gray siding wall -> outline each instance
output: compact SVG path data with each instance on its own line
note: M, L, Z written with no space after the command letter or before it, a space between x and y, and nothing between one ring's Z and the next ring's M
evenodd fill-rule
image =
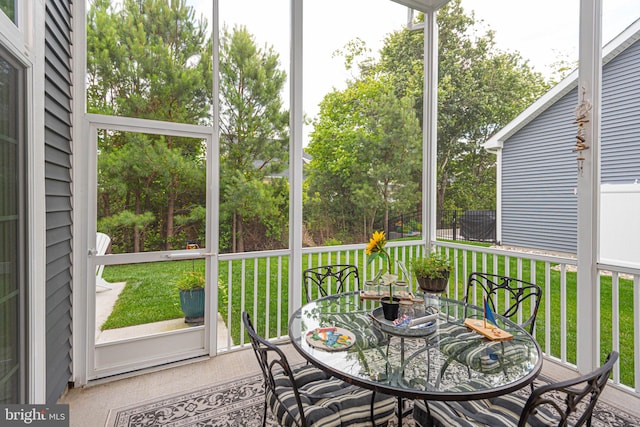
M71 240L72 236L71 191L71 20L71 0L46 0L45 67L45 161L46 225L46 398L48 403L55 403L65 390L71 376Z
M574 252L576 239L576 198L574 194L577 169L576 155L572 151L576 128L573 124L573 111L577 102L577 91L573 90L516 134L503 147L502 184L502 244L568 252Z
M609 184L614 183L630 184L637 180L640 184L640 41L635 43L606 65L603 74L602 139L602 159L601 182Z
M574 89L504 143L503 151L502 198L502 244L574 253L577 249L577 200L574 192L577 182L577 155L571 151L574 146L577 127L573 123L578 100L577 89ZM632 183L636 179L640 180L640 42L636 42L603 67L601 142L601 183Z

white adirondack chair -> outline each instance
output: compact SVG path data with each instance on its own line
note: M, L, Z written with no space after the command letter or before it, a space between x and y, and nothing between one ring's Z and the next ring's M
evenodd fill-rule
M96 235L96 255L99 256L105 254L110 244L111 240L109 236L103 233L99 232ZM104 265L103 264L96 267L96 289L99 287L108 290L113 289L108 282L102 278L102 274L104 269Z

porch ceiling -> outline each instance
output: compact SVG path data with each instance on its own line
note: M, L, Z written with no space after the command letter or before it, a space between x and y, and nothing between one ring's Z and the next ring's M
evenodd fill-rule
M451 0L391 0L393 1L413 9L423 12L432 12L437 10L443 6Z

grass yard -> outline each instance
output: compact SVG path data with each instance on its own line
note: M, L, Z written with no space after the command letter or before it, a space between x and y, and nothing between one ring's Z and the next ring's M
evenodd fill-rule
M245 261L224 262L220 264L220 286L224 287L222 295L227 295L230 300L231 316L227 316L229 307L226 302L220 303L219 311L225 320L231 318L230 331L235 344L240 342L241 310L245 309L251 314L258 332L268 336L286 335L288 320L288 290L286 285L288 273L288 257L274 257ZM102 329L110 329L183 317L175 283L184 271L204 271L204 260L181 260L105 267L103 276L108 282L128 282ZM550 293L546 294L545 263L522 260L522 280L531 281L531 269L535 268L535 282L543 288L543 299L540 305L536 325L536 338L545 351L545 315L548 304L550 312L550 355L561 358L561 303L560 272L552 268L550 272ZM631 280L619 279L620 359L621 381L633 387L633 284ZM566 272L566 353L568 361L576 363L576 272ZM612 348L612 278L604 275L601 280L601 337L603 358ZM504 274L506 258L499 256L497 271L493 271L494 262L493 255L487 254L483 260L482 254L476 254L476 270L481 270L486 263L488 273ZM318 255L313 255L313 265L336 263L354 263L356 254L343 252L338 255L333 254L331 259L318 259ZM459 251L457 269L462 272L464 264L470 272L474 254L470 251ZM362 277L366 268L368 276L372 268L367 266L363 253L358 253L358 262ZM516 258L509 258L509 276L517 276L518 266ZM463 296L466 279L459 278L458 295ZM229 264L232 269L232 286L228 288ZM400 252L391 256L402 259L404 255ZM306 254L302 265L309 265ZM264 320L268 311L268 330ZM281 271L280 286L277 272ZM529 306L524 306L525 312L529 312ZM278 294L282 303L278 307ZM277 323L279 310L281 323ZM278 266L279 259L282 264L280 270ZM249 342L245 336L243 342ZM453 290L450 286L450 296Z
M112 266L106 266L102 276L109 282L126 282L126 285L120 294L111 314L101 328L103 330L136 325L183 317L184 316L180 308L179 295L175 282L183 271L192 271L192 261L173 261ZM197 267L200 271L204 271L204 263L200 261Z

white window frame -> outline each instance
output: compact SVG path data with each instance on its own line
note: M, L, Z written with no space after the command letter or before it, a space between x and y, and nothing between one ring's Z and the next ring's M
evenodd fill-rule
M26 302L27 339L26 352L26 399L28 403L41 404L46 403L46 219L44 173L44 56L45 11L44 0L16 2L17 24L0 11L0 43L25 69L25 112L24 123L26 150L26 187L27 191L26 228L27 232L25 265L28 273L26 287L28 298Z

